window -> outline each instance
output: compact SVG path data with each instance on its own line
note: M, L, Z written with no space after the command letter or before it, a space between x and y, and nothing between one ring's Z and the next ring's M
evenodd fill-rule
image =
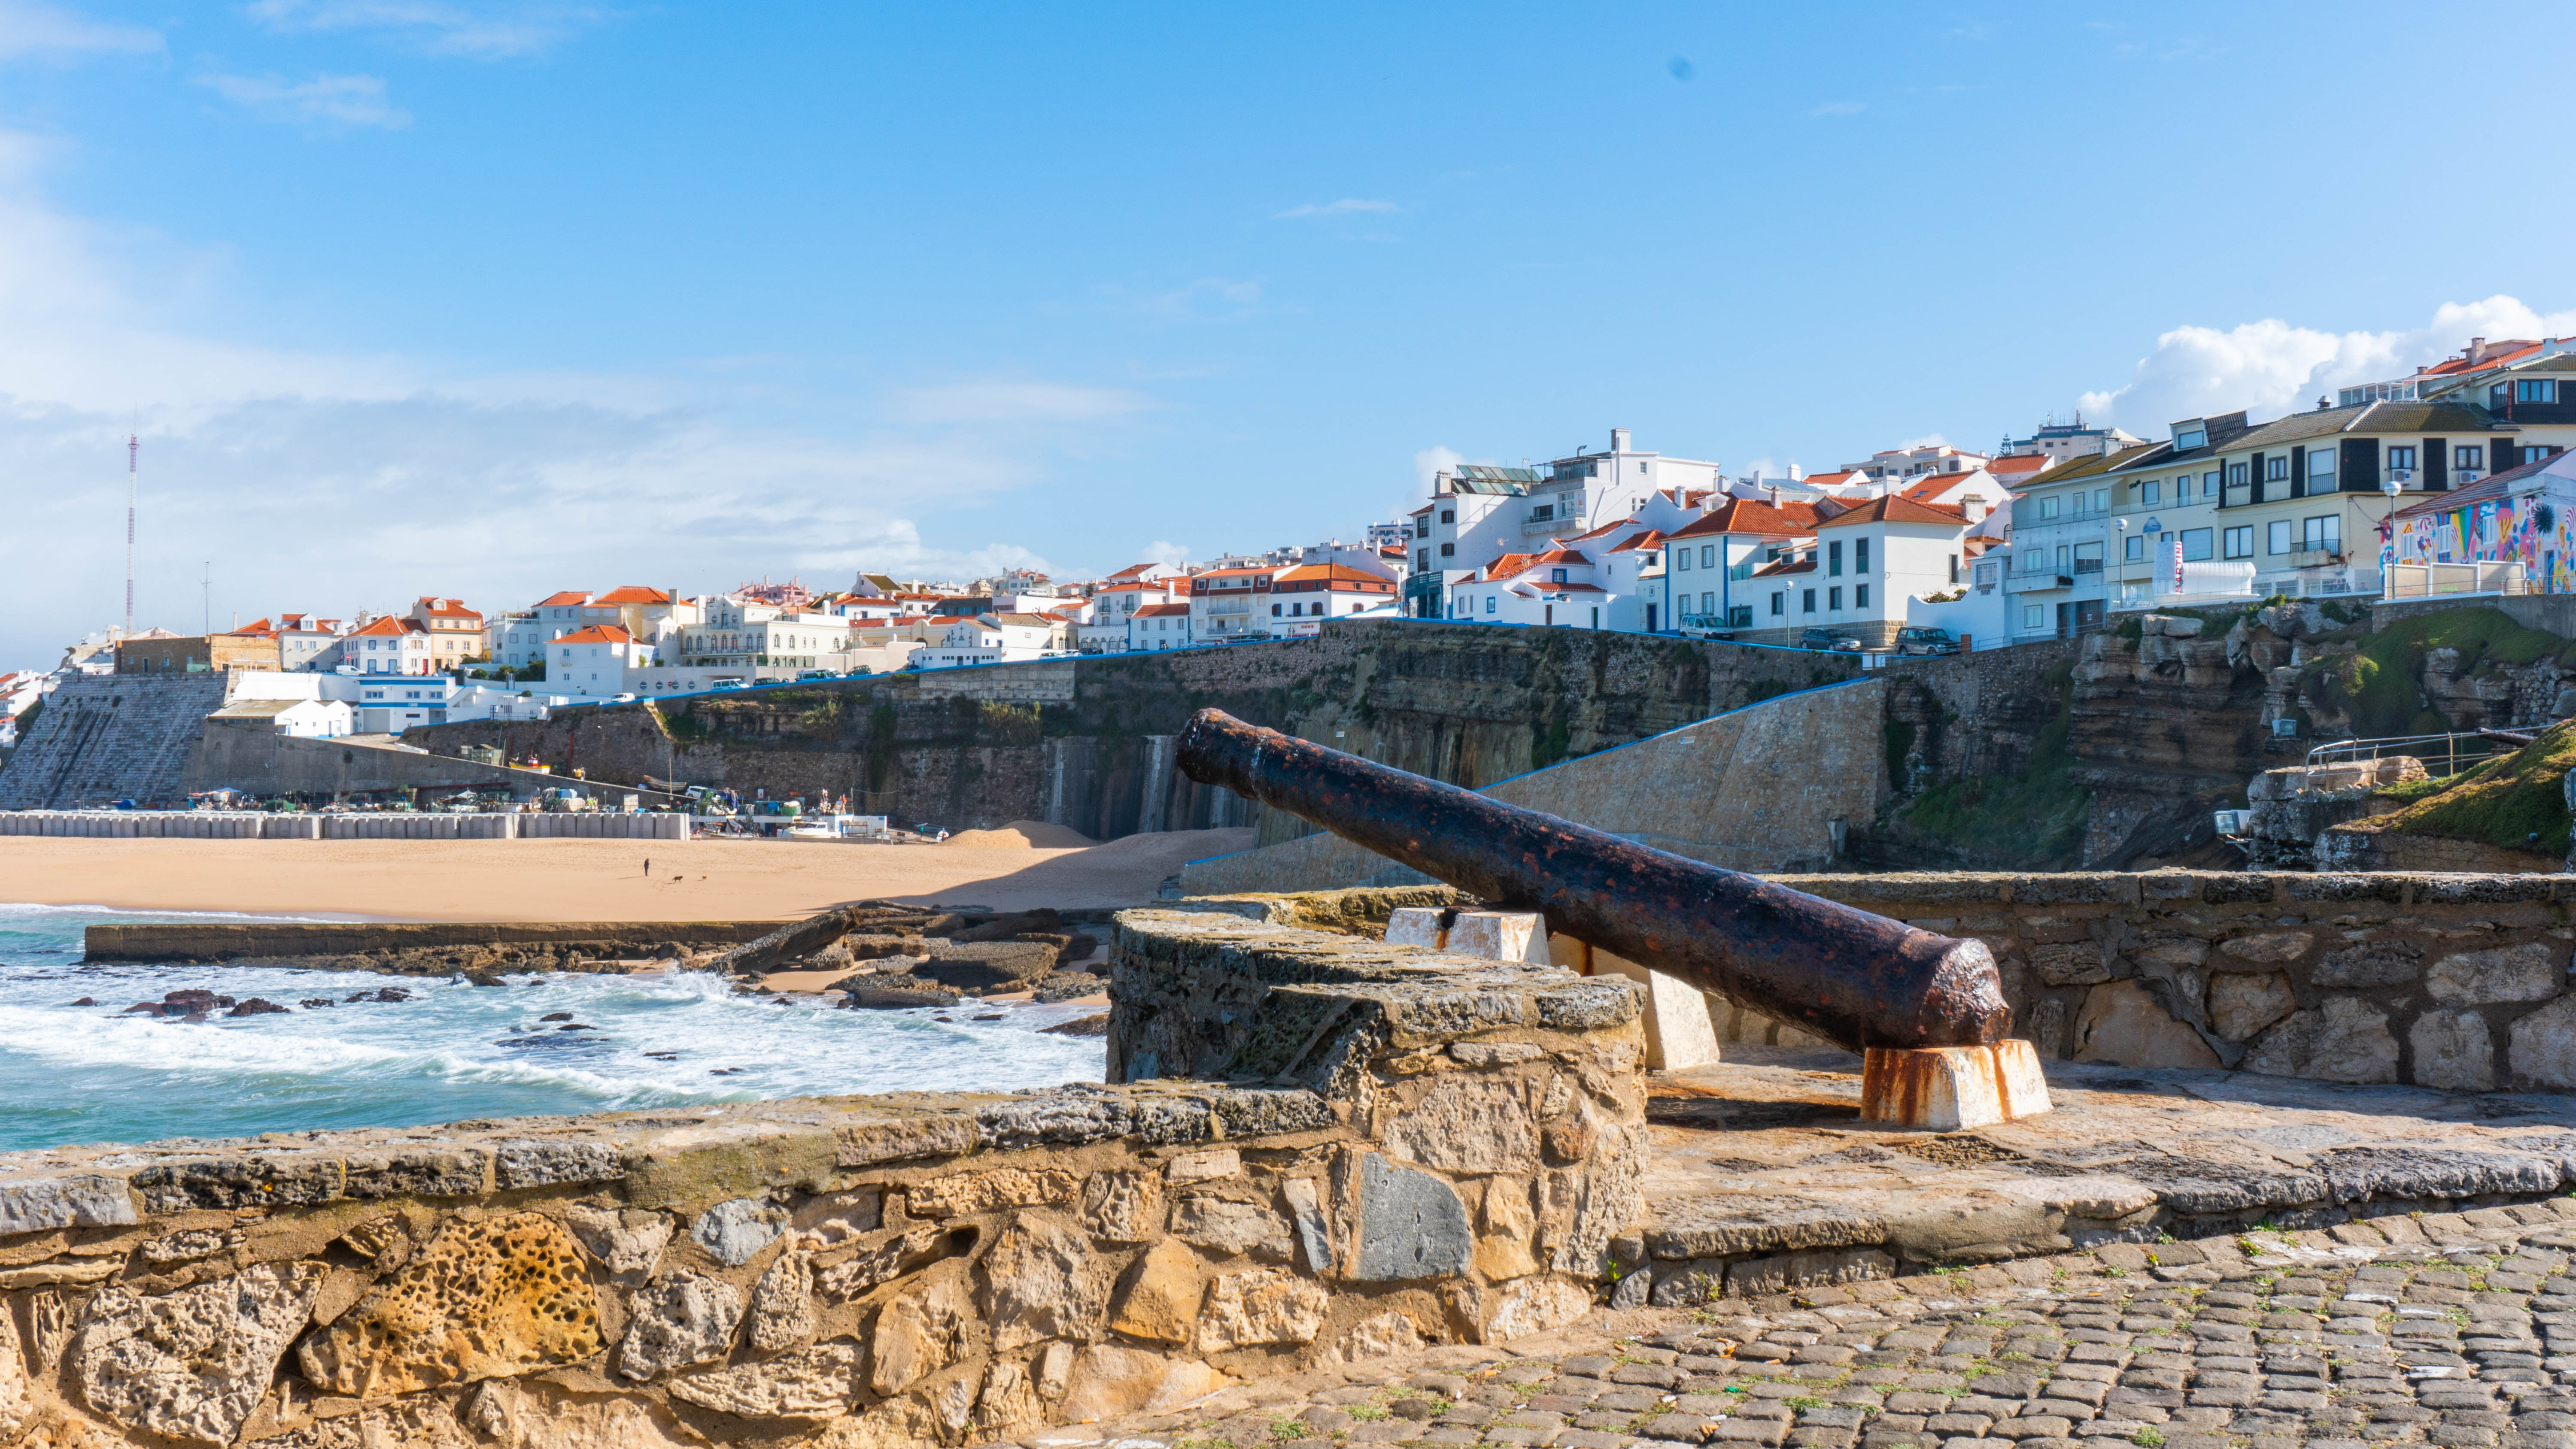
M2093 494L2093 508L2097 513L2108 512L2110 507L2109 498L2109 489L2096 489Z
M1948 582L1955 585L1959 580L1959 572L1960 556L1956 554L1948 555Z
M2036 629L2044 627L2045 621L2044 605L2026 603L2022 612L2022 626L2026 629Z
M1776 617L1785 615L1786 591L1774 591L1770 597L1770 614Z
M1443 558L1454 556L1455 543L1445 542L1440 545L1439 552Z
M2070 550L2067 545L2061 544L2055 547L2055 558L2056 572L2062 575L2069 572Z
M1859 584L1854 587L1854 608L1859 609L1867 609L1869 605L1869 596L1870 586L1866 584Z
M2141 506L2156 506L2160 501L2161 484L2159 480L2145 480L2138 485L2138 500Z
M2250 469L2248 463L2238 462L2225 465L2225 482L2227 487L2232 488L2246 486L2249 481Z
M1840 576L1844 573L1843 560L1843 544L1839 539L1828 543L1828 576Z
M2124 562L2144 562L2146 540L2143 535L2130 535L2124 541Z
M2205 499L2217 499L2221 491L2221 473L2214 471L2203 473L2201 496Z
M1439 521L1444 524L1455 524L1455 509L1443 509L1439 515Z
M2387 467L2393 472L2404 470L2413 470L2416 466L2416 448L2411 446L2390 445L2387 449Z
M1812 588L1802 589L1802 613L1813 613L1816 609L1816 590Z
M1839 586L1828 589L1828 611L1840 611L1843 606L1843 590Z
M1430 523L1429 517L1427 514L1416 521L1414 535L1417 539L1429 537Z
M1870 540L1863 538L1854 541L1854 573L1865 574L1870 570Z
M2516 403L2555 403L2555 381L2546 379L2528 380L2517 380L2514 386Z
M2483 445L2462 445L2453 447L2453 468L2460 470L2483 470Z
M1272 616L1277 617L1281 615L1282 609L1281 605L1274 603L1272 607ZM1302 604L1300 608L1302 611Z
M1561 584L1567 582L1567 570L1563 568L1552 568L1550 572L1550 583Z
M1702 568L1715 566L1715 545L1704 545L1701 547L1699 562Z
M1430 549L1417 550L1417 571L1427 572L1429 568Z
M1554 515L1554 505L1539 505L1531 509L1528 515L1529 522L1540 522L1552 520Z
M2328 447L2310 450L2307 462L2307 491L2312 495L2335 491L2338 453L2336 449Z
M2340 515L2331 514L2302 519L2302 542L2306 550L2340 553Z
M2524 464L2536 463L2554 455L2561 450L2554 446L2524 446L2519 449L2519 461Z
M1485 607L1484 612L1492 615L1496 610L1496 596L1488 594L1484 600Z
M1703 616L1713 616L1717 611L1716 595L1713 591L1702 593L1700 597L1700 611Z
M2253 557L2253 528L2248 525L2226 528L2223 537L2224 558L2231 560Z
M2287 481L2290 473L2290 457L2285 454L2265 458L2265 476L2268 481Z
M2205 561L2211 558L2213 538L2213 529L2205 528L2182 530L2179 535L2184 561Z
M2044 520L2058 518L2059 508L2059 499L2051 495L2040 500L2039 517Z
M2189 451L2207 446L2206 429L2196 425L2190 428L2176 431L2173 436L2173 445L2177 451Z
M1637 471L1642 474L1648 472L1648 466L1645 462L1641 461L1637 464Z
M1692 566L1692 560L1691 551L1686 547L1674 549L1674 566L1677 571L1689 571Z

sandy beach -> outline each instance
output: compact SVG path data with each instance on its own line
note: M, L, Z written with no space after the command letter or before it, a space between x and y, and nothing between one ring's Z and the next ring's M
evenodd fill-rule
M1138 835L1083 849L858 844L753 840L331 841L108 840L0 836L0 901L27 904L416 920L553 921L792 918L865 898L1008 909L1122 906L1151 902L1160 883L1187 862L1250 847L1253 831L1236 829Z

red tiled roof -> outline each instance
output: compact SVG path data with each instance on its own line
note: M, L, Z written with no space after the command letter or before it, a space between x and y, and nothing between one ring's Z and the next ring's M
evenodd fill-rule
M1189 605L1174 603L1145 605L1135 611L1134 617L1151 617L1188 615Z
M1863 476L1861 470L1849 469L1826 473L1805 475L1803 479L1804 484L1811 487L1840 486Z
M1896 494L1866 501L1819 524L1819 528L1884 522L1962 526L1967 522L1964 512L1953 506L1927 504Z
M581 605L591 602L591 597L587 592L575 591L565 591L556 593L538 601L536 607Z
M1916 502L1928 502L1935 495L1954 485L1975 476L1976 469L1959 472L1926 475L1919 481L1899 491L1900 496Z
M377 619L351 632L353 636L395 636L427 633L420 624L410 619L388 616Z
M622 626L611 624L589 626L552 641L557 644L627 644L636 642L633 636Z
M672 595L667 591L650 587L629 585L619 587L597 597L595 602L602 604L667 604L672 602Z
M1606 593L1607 591L1596 585L1585 583L1533 583L1528 586L1540 592L1570 593L1575 592L1587 592Z
M1755 570L1752 577L1758 578L1800 573L1813 572L1817 566L1811 555L1793 560L1776 560Z
M1649 528L1614 546L1610 551L1614 553L1635 550L1659 548L1666 538L1659 530Z
M1729 499L1724 505L1669 535L1673 540L1706 537L1732 533L1774 537L1792 536L1812 532L1819 522L1841 508L1840 503L1816 504L1793 500L1774 505L1763 500Z
M2053 465L2047 455L2038 453L2005 455L1991 460L1984 466L1990 474L2000 477L2009 475L2016 478L2025 474L2036 474Z
M1338 564L1309 564L1295 566L1274 575L1274 583L1323 581L1331 584L1356 583L1392 588L1391 584L1380 575Z
M426 606L424 612L434 615L480 618L479 612L466 607L461 600L423 596L417 601L419 605Z

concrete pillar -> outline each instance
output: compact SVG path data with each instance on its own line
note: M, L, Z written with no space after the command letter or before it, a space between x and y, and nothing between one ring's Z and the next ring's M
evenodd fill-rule
M1567 935L1549 936L1548 947L1553 963L1591 975L1621 974L1644 985L1646 1064L1652 1070L1679 1070L1719 1062L1720 1051L1706 996L1693 986L1618 957Z
M1946 1132L1975 1128L2047 1113L2052 1106L2036 1052L2030 1041L2013 1039L1987 1046L1914 1049L1869 1048L1864 1054L1861 1119L1864 1123Z

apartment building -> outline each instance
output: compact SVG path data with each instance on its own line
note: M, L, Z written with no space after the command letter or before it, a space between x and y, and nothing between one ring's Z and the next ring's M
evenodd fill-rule
M1162 650L1191 647L1192 610L1186 602L1143 604L1127 616L1128 633L1126 647L1131 651Z
M351 631L338 642L334 669L363 675L424 675L437 673L428 630L413 619L391 615L379 617Z
M1268 609L1273 578L1280 571L1268 567L1214 568L1193 576L1189 602L1192 638L1199 643L1223 643L1268 637Z
M421 625L430 640L432 667L440 672L460 668L466 661L486 654L485 621L480 613L467 607L461 600L423 596L416 601L406 617Z
M2104 568L2125 552L2123 515L2114 508L2121 495L2115 471L2169 445L2140 444L2113 453L2076 456L2041 473L2010 499L2010 568L2003 573L2007 625L2014 640L2068 636L2103 624L2110 596ZM2205 445L2191 456L2206 456Z
M2115 453L2133 448L2145 441L2116 427L2087 428L2079 412L2070 423L2060 423L2048 418L2029 438L2005 438L1994 462L2013 455L2032 455L2041 458L2046 467L2077 458Z
M1354 613L1395 599L1399 586L1381 573L1337 563L1298 564L1272 577L1269 630L1274 637L1302 637L1317 633L1321 619Z
M1548 548L1531 554L1508 553L1452 588L1450 618L1464 621L1602 629L1611 598L1600 581L1600 568L1588 554L1552 541Z
M1405 590L1406 612L1415 617L1442 617L1456 586L1507 554L1543 550L1553 541L1585 533L1611 521L1636 516L1655 493L1678 497L1719 492L1726 483L1717 464L1636 449L1630 429L1611 429L1609 451L1597 454L1579 448L1574 455L1553 459L1543 468L1464 464L1435 476L1431 503L1412 512L1411 567Z
M571 695L607 697L633 691L634 672L650 668L654 662L654 646L635 637L620 623L590 625L549 641L547 688Z
M1832 501L1765 501L1729 497L1697 519L1670 531L1663 542L1664 562L1646 628L1724 630L1780 627L1765 610L1783 584L1757 589L1748 587L1757 571L1791 553L1794 541L1811 538L1820 522L1845 505Z
M699 605L700 620L677 629L682 664L689 667L769 666L795 668L831 667L835 656L845 655L852 647L852 620L753 600L739 594L713 595Z

